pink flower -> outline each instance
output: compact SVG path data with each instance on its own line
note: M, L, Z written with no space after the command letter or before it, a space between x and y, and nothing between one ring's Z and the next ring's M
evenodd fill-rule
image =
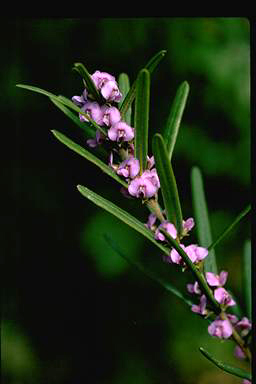
M186 235L194 226L195 225L194 220L193 218L188 218L185 222L183 219L183 235Z
M108 101L113 101L118 102L121 100L122 96L122 95L118 87L118 84L114 81L110 81L112 80L108 81L107 81L101 89L101 93L104 98Z
M236 315L230 314L228 314L226 315L229 320L232 324L236 324L238 321L238 319Z
M218 318L216 320L211 323L208 327L208 331L211 336L215 336L222 339L228 339L232 334L232 327L229 321L230 320L222 320Z
M229 273L225 271L221 271L220 274L221 275L215 275L214 273L210 272L206 272L206 279L209 285L212 286L221 286L225 285L227 278L228 274Z
M234 350L234 355L239 359L245 359L246 357L246 356L241 348L237 345Z
M110 107L106 105L104 105L101 107L102 113L102 119L104 124L108 126L112 126L113 125L121 120L121 116L120 112L116 107L112 106Z
M251 384L251 381L250 380L244 379L242 383L243 384Z
M82 106L81 110L85 113L89 115L88 116L98 124L101 125L103 125L102 116L103 118L102 113L100 105L97 102L93 101L94 102L89 101L91 102L87 102ZM83 121L88 121L87 117L81 114L79 114L80 120Z
M97 70L91 76L92 79L96 87L101 93L104 98L108 101L113 101L118 102L122 99L122 95L115 80L115 77L105 72L101 72Z
M193 284L187 284L187 288L188 292L192 293L193 294L201 294L201 290L200 290L198 282L197 281Z
M129 157L129 158L123 161L119 166L117 170L117 174L125 177L126 178L132 178L132 179L137 176L140 170L140 166L139 162L136 158L132 157Z
M160 183L155 169L154 169L150 171L148 170L144 171L142 175L137 177L131 181L129 185L128 190L131 195L136 197L139 198L148 198L153 197L159 188L160 187Z
M133 139L134 137L134 128L133 128L124 122L122 121L120 121L112 125L108 131L108 136L110 140L119 142L120 141L129 141Z
M195 313L197 313L204 316L205 315L207 315L208 311L206 310L206 306L207 300L205 295L202 295L200 298L200 304L198 305L192 305L191 310Z
M220 287L214 290L214 296L216 300L216 301L225 306L232 306L236 305L236 303L232 298L230 295L224 288Z
M89 147L94 148L96 147L104 141L104 137L100 131L98 130L96 130L96 138L94 139L88 139L86 142Z
M163 233L161 231L160 233L160 228L163 228L172 238L176 239L177 235L177 231L174 225L171 223L167 221L165 221L160 224L155 233L155 239L161 241L165 241L165 237Z
M186 247L184 245L180 244L180 246L186 253L192 262L195 263L199 262L205 258L208 254L208 250L195 244L192 244ZM174 248L173 248L170 253L170 257L173 263L179 264L181 265L185 265L182 258Z

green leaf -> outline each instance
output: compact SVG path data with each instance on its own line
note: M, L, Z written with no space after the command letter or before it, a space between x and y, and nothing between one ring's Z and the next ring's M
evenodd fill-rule
M79 119L79 117L69 110L66 106L55 99L51 98L49 99L67 116L80 128L85 132L87 136L94 137L95 137L95 129L93 129L89 123L83 122Z
M77 187L80 193L85 197L91 201L98 206L104 209L108 212L112 214L145 237L158 247L158 248L168 256L170 251L165 247L154 239L153 233L145 227L145 225L133 216L128 213L111 202L92 191L82 185L78 185Z
M251 274L251 242L252 241L248 240L245 242L244 249L244 258L243 263L244 261L243 272L243 285L245 297L246 311L249 319L252 319L252 295Z
M202 354L210 361L219 368L226 372L238 377L249 380L252 380L252 377L250 373L240 368L234 367L226 364L220 361L215 358L208 352L203 348L201 346L199 349Z
M111 168L91 153L84 148L74 142L63 134L55 130L52 130L52 132L57 139L71 149L88 160L89 161L94 164L98 167L105 173L110 176L119 183L123 186L127 188L127 183L120 178L119 177Z
M92 95L93 98L100 103L104 100L103 99L96 87L91 77L91 76L85 66L81 63L74 63L74 65L73 69L77 71L80 74L84 81L87 89L88 90L88 94Z
M168 221L172 222L176 227L179 235L181 235L183 230L183 223L182 214L176 181L170 161L168 155L166 146L162 136L158 133L153 136L152 147L157 171L160 181L161 187L161 191L163 198L165 208Z
M135 133L134 146L135 158L139 159L140 165L140 175L147 167L148 141L148 129L149 113L150 91L150 72L146 69L142 69L139 73L138 78L136 84L135 112Z
M135 80L131 87L122 104L120 107L120 111L123 118L130 107L135 97L136 91L136 81L138 80ZM162 50L152 57L144 67L146 70L147 68L151 75L155 69L165 55L167 51L166 50Z
M216 247L216 246L223 238L229 234L229 233L242 219L251 209L251 207L249 204L236 218L224 231L208 248L208 250L212 249L212 248Z
M167 151L169 155L169 159L171 160L178 133L181 121L186 103L189 91L189 84L185 81L180 85L178 89L173 103L171 107L170 113L165 127L163 135L165 143L166 143Z
M117 254L124 259L131 265L135 267L144 274L151 279L159 284L163 287L169 292L170 292L179 298L183 301L190 306L194 304L190 299L185 296L177 289L165 278L163 277L152 268L149 268L146 264L136 260L132 259L125 253L121 250L119 245L108 235L104 235L104 237L106 241Z
M95 121L91 119L89 115L85 113L69 99L61 95L57 96L49 92L37 87L33 86L26 85L20 84L18 84L15 86L25 89L48 96L51 100L55 100L63 104L76 112L77 112L85 116L94 127L94 128L99 130L100 131L105 135L106 135L106 129L101 126L98 125Z
M206 248L212 243L212 238L210 224L208 216L208 210L205 195L202 175L200 169L197 167L193 167L191 173L191 179L192 197L197 234L200 245ZM210 249L208 256L204 259L204 270L211 273L217 274L217 267L215 253L214 249Z
M118 80L119 88L122 94L122 98L118 104L119 109L120 108L124 100L130 89L130 84L128 75L125 73L121 73ZM123 116L123 121L124 121L129 125L131 125L131 105Z

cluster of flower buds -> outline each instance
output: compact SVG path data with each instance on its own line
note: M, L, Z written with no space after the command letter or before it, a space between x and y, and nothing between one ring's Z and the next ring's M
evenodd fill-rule
M79 114L80 121L89 122L87 116L94 121L100 126L107 128L107 137L97 129L95 139L87 139L87 145L93 149L107 141L113 144L113 148L110 153L109 165L119 176L124 177L128 184L128 196L145 199L155 196L160 186L159 179L155 168L153 168L154 164L154 157L148 157L147 168L140 175L140 167L139 160L134 157L134 146L133 142L134 136L134 128L121 119L121 114L116 103L120 102L122 95L118 87L115 77L105 72L101 72L97 70L90 76L104 100L104 104L102 105L95 101L85 88L81 96L73 96L72 101L81 108L82 113ZM115 143L119 145L119 151L125 144L126 152L126 157L116 164L114 162L114 158L113 151L116 152Z

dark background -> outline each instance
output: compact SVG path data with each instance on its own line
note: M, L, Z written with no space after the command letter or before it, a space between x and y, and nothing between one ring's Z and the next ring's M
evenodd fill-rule
M136 201L123 199L116 183L87 161L57 142L50 130L57 129L84 145L86 140L71 121L43 96L15 87L17 83L33 85L70 98L82 93L82 84L78 75L71 70L74 62L83 62L91 73L98 69L117 76L125 71L133 82L139 69L159 50L166 49L167 54L151 78L150 135L161 130L168 116L170 106L180 82L187 80L190 85L190 92L174 154L173 164L185 217L193 216L190 183L191 166L198 165L203 172L213 234L215 239L250 201L250 24L246 18L203 18L65 19L6 19L1 24L2 50L6 58L2 62L2 133L7 133L2 142L4 171L10 180L3 187L9 198L3 202L3 228L5 252L3 279L2 364L3 383L17 384L44 383L78 384L82 383L199 384L237 383L241 380L221 372L201 356L197 347L205 346L220 359L243 366L233 358L233 343L215 341L207 334L207 324L192 313L183 303L128 264L105 243L103 236L106 232L116 239L128 256L143 256L161 260L161 256L139 235L82 197L76 189L76 184L83 184L146 222L148 212ZM250 236L250 222L247 217L216 249L219 270L229 270L228 285L244 308L241 272L244 243ZM183 291L188 278L176 268L167 265L170 281Z

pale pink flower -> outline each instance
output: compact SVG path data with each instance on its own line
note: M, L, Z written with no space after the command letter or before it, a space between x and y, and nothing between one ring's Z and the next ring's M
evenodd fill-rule
M122 95L118 87L118 85L115 79L115 77L106 72L102 72L97 70L91 76L92 79L96 87L100 92L103 97L108 101L113 101L118 102L122 99Z
M222 287L220 287L214 290L214 296L216 300L216 301L225 306L232 306L236 305L236 303L232 298L230 294Z
M102 113L100 105L97 102L93 101L89 101L91 102L87 102L81 107L81 111L85 113L93 120L98 124L101 125L103 125L102 116L103 118ZM89 121L87 117L82 114L79 114L80 120L83 121Z
M137 176L140 170L140 167L139 160L133 157L129 157L129 158L123 161L119 166L117 170L117 174L126 178L130 178L132 179Z
M187 284L187 289L189 293L196 294L201 294L201 291L198 283L197 280L194 284L190 284L192 283Z
M165 221L160 224L155 233L155 239L161 241L165 241L165 237L163 233L159 230L162 228L174 239L176 239L177 235L177 231L174 225L168 221Z
M187 219L184 221L183 219L183 235L185 235L194 227L195 223L193 218L192 217Z
M146 224L145 225L148 229L153 230L154 230L154 225L157 219L157 217L154 213L150 213L148 217L148 220Z
M108 129L108 136L111 141L118 141L116 142L125 141L129 141L133 139L134 137L134 128L133 128L124 122L123 121L119 121L110 127L110 129Z
M208 254L208 250L195 244L192 244L186 247L182 244L180 244L181 249L182 248L193 263L197 263L204 259ZM177 264L184 265L186 265L185 264L182 258L174 248L171 250L170 257L172 262Z
M252 325L248 318L247 317L243 317L240 321L236 323L235 327L239 329L241 331L241 335L244 336L246 336L249 332L250 328L251 330Z
M148 170L143 172L142 175L135 178L131 181L129 185L128 190L131 195L136 197L139 198L148 198L153 197L156 193L160 186L159 180L155 169L154 169L150 171Z
M108 126L112 126L113 125L121 120L121 116L120 112L116 107L112 106L103 105L101 108L102 112L102 120L104 124Z
M106 82L111 81L115 81L115 77L106 72L102 72L98 70L96 70L91 76L92 79L97 89L99 90L103 87Z
M217 318L216 320L211 323L208 327L208 331L211 336L214 336L223 339L228 339L232 334L232 327L229 321L230 320L224 320Z
M200 304L198 305L192 305L191 310L195 313L197 313L204 316L205 315L207 315L208 311L206 309L207 300L205 295L202 295L200 298Z
M88 94L87 89L84 89L83 94L80 96L74 96L73 95L72 100L76 106L77 105L78 107L82 107L87 101L87 96Z
M212 286L224 286L226 282L228 274L229 273L225 271L221 271L220 274L221 275L215 275L214 273L210 272L206 272L206 279L209 285Z

